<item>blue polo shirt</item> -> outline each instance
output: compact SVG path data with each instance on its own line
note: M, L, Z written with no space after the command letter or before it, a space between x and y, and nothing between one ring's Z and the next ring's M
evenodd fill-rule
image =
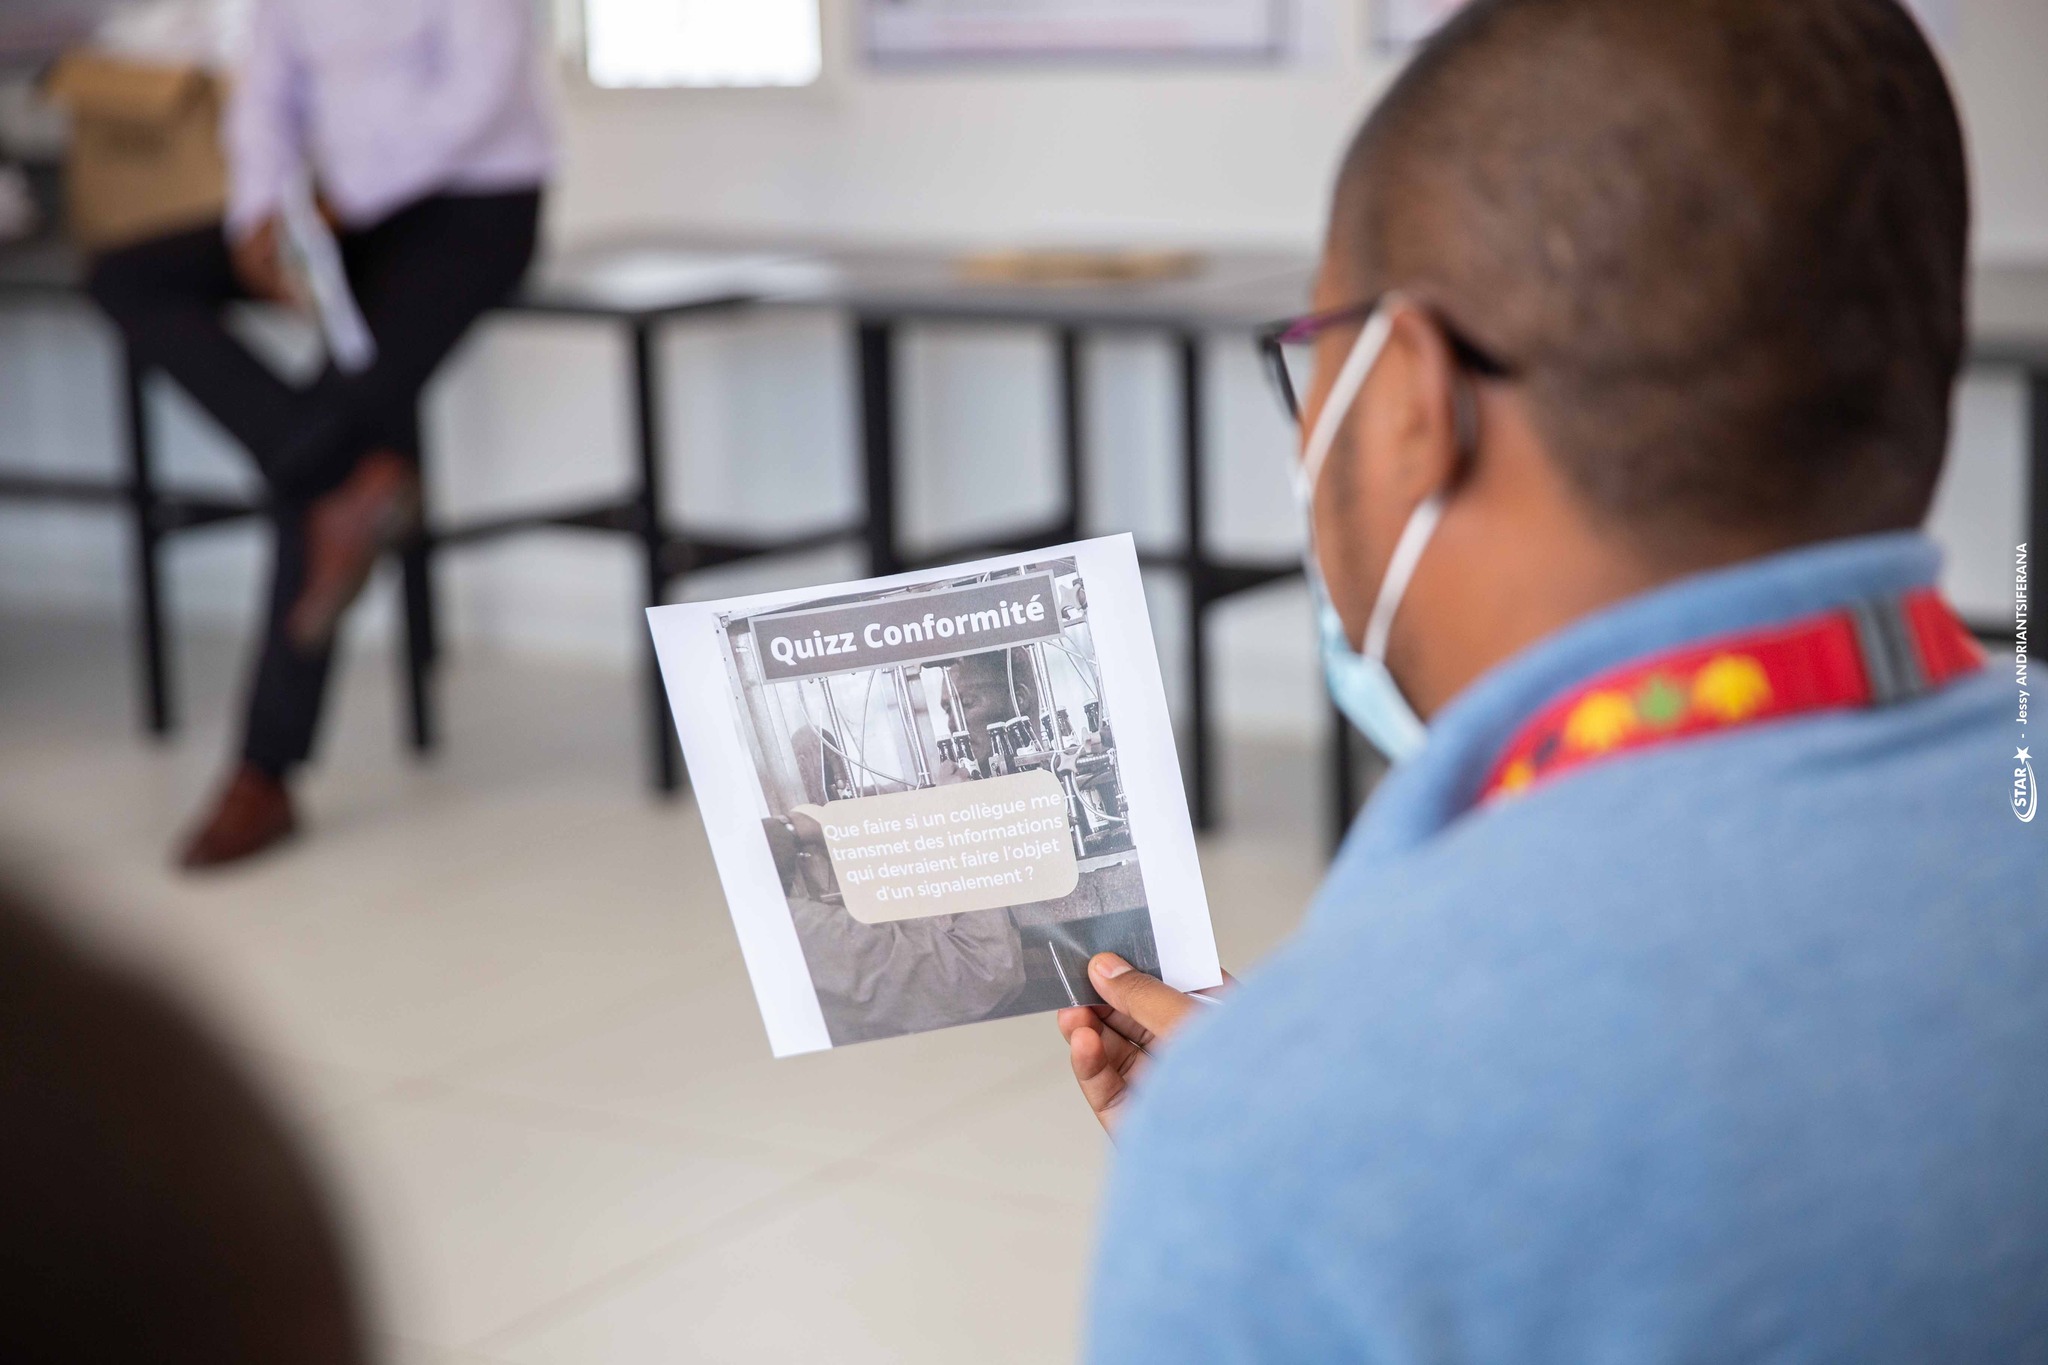
M1919 535L1838 541L1687 579L1581 621L1493 671L1441 713L1424 754L1388 777L1348 841L1299 934L1165 1050L1120 1131L1091 1294L1090 1359L1101 1362L1292 1362L2005 1361L2048 1358L2048 821L2022 826L2009 807L2019 699L2003 660L1937 694L1881 710L1813 714L1636 752L1563 774L1511 801L1473 809L1481 777L1522 721L1576 683L1656 651L1933 582L1939 556Z

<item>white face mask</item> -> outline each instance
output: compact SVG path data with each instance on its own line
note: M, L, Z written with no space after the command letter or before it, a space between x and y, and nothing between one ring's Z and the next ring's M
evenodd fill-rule
M1399 538L1377 594L1360 652L1351 647L1343 622L1327 593L1314 536L1314 497L1329 451L1347 414L1377 362L1391 332L1391 318L1384 303L1367 320L1318 414L1297 473L1297 494L1308 528L1305 562L1316 611L1326 685L1339 709L1393 764L1405 761L1425 746L1428 730L1385 665L1385 653L1394 617L1420 559L1441 518L1445 500L1440 492L1431 494L1411 514Z

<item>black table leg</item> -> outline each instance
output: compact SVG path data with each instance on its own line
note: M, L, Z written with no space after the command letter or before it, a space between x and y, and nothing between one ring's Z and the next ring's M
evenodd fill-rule
M424 530L403 547L400 554L404 611L406 682L408 687L410 744L415 754L427 754L437 743L432 706L432 677L438 654L431 573L431 540Z
M403 663L407 708L406 720L412 752L423 756L435 747L436 740L431 691L433 671L438 654L430 562L432 550L430 511L425 505L424 477L422 483L421 529L399 548L404 639ZM420 439L420 466L424 474L428 455L423 434Z
M1086 488L1084 418L1084 362L1081 333L1076 328L1062 328L1058 333L1061 447L1065 497L1065 511L1062 520L1064 538L1077 541L1084 533Z
M134 534L133 549L139 632L138 642L145 693L145 725L150 734L160 736L170 733L175 725L173 686L170 676L160 574L161 520L154 474L153 449L147 411L146 372L130 348L123 347L124 413L130 470L128 490Z
M1356 757L1351 724L1341 710L1332 703L1328 708L1332 722L1329 748L1330 768L1331 815L1330 842L1333 849L1341 844L1358 809Z
M860 421L867 520L866 532L870 573L877 577L901 572L905 566L897 528L894 362L895 325L891 320L863 318L856 321Z
M1178 337L1182 407L1183 497L1186 576L1186 629L1188 705L1188 782L1191 817L1196 830L1210 830L1216 821L1213 806L1214 759L1209 706L1209 655L1207 645L1207 620L1212 601L1212 567L1207 554L1202 357L1200 336L1185 332Z
M634 381L635 427L640 479L636 520L642 543L647 606L662 605L668 584L660 486L660 447L655 342L651 321L635 320L632 330ZM644 659L646 697L655 789L662 795L678 791L681 781L676 741L651 637L647 637Z

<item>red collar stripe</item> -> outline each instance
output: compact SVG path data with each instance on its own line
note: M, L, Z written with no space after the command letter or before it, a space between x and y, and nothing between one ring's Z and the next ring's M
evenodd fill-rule
M1689 645L1623 666L1582 685L1544 708L1513 737L1488 775L1481 800L1492 801L1583 765L1649 747L1817 711L1887 705L1921 696L1983 666L1984 655L1954 610L1930 587L1771 627Z

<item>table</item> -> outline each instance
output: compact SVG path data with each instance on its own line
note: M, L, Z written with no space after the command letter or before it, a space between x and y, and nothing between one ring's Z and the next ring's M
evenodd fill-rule
M682 243L669 239L616 243L565 258L563 268L597 274L627 266L657 280L665 257L724 253L755 260L753 308L830 309L847 316L856 368L857 422L866 515L863 529L871 572L878 575L1078 538L1086 528L1082 342L1086 334L1110 331L1151 333L1166 338L1177 351L1175 402L1181 434L1180 546L1140 553L1144 566L1178 571L1184 577L1187 709L1181 733L1191 813L1197 829L1216 823L1216 750L1210 694L1209 617L1215 606L1240 593L1299 574L1298 556L1251 559L1220 556L1209 547L1205 472L1211 455L1204 425L1203 346L1217 332L1245 338L1259 325L1306 308L1314 260L1303 253L1240 251L1202 253L1193 272L1180 277L1091 285L995 284L964 279L955 251L923 246L862 246L822 239L694 236ZM1044 328L1056 337L1062 493L1058 514L1046 521L920 550L906 545L899 517L900 427L895 354L903 330L922 322Z
M1297 557L1247 560L1218 557L1208 548L1204 470L1211 455L1204 433L1201 355L1205 337L1217 333L1238 335L1305 308L1315 261L1303 254L1239 251L1209 253L1194 276L1151 284L1080 288L976 285L960 280L954 256L925 249L859 250L812 245L839 272L832 284L782 300L838 307L850 313L856 333L870 560L877 574L1074 536L1082 525L1085 452L1081 441L1079 339L1086 331L1139 330L1165 335L1176 345L1182 444L1181 547L1140 556L1148 566L1174 569L1186 576L1187 713L1182 728L1190 806L1197 829L1216 822L1216 764L1209 691L1208 615L1216 605L1241 592L1299 574ZM896 335L907 323L947 320L1044 326L1059 336L1059 399L1067 497L1059 519L1000 541L939 547L913 557L902 546L895 515L897 448L892 356ZM2027 378L2027 534L2031 545L2048 544L2048 262L1988 264L1973 271L1966 365L2020 368ZM1360 781L1359 760L1381 767L1332 706L1329 749L1333 843L1347 829L1367 785ZM2011 638L2011 622L1976 621L1972 627L1983 636Z
M1210 698L1208 615L1222 600L1298 573L1298 559L1245 560L1219 556L1209 549L1202 357L1206 337L1217 330L1238 334L1305 304L1311 261L1296 254L1240 252L1212 254L1187 278L1084 287L972 284L958 277L954 252L928 248L868 248L815 241L700 236L686 241L620 242L547 261L504 313L609 321L629 329L637 477L627 498L597 505L551 507L459 526L436 522L403 555L411 742L422 752L433 745L429 679L436 648L430 564L439 551L543 526L632 534L642 545L648 601L658 604L673 581L690 571L852 539L863 543L876 575L1077 538L1085 525L1082 338L1095 330L1144 331L1166 336L1175 347L1183 483L1180 548L1145 553L1144 563L1185 575L1188 705L1184 739L1192 812L1202 828L1215 822L1215 746ZM866 515L856 524L823 527L804 535L760 538L693 531L661 520L660 374L653 357L657 326L680 317L774 308L832 309L846 314L857 371L858 431ZM1063 482L1061 506L1052 520L954 544L914 549L905 543L898 511L901 449L895 354L902 329L925 321L1044 327L1057 336ZM158 562L165 537L259 511L252 505L178 495L157 486L140 371L126 365L127 475L114 482L0 475L0 498L59 498L125 505L134 525L139 650L148 729L166 734L175 720ZM81 263L59 243L0 252L0 298L76 296L82 287ZM650 654L646 685L653 778L658 791L681 785L669 721Z
M658 326L676 318L732 312L751 299L704 274L619 281L587 262L545 267L498 312L623 326L630 340L635 455L633 484L622 498L542 508L455 524L428 514L425 531L401 550L408 734L414 752L427 753L435 744L431 681L438 650L431 565L441 552L532 529L565 528L630 536L639 543L647 605L659 605L672 584L687 573L768 555L793 553L860 538L862 527L851 522L789 535L751 536L681 526L663 519L659 373L654 359ZM144 389L147 375L124 351L122 395L126 452L125 475L115 480L0 473L0 498L120 506L131 522L137 639L145 726L154 736L171 733L177 718L160 568L162 544L171 536L261 513L257 502L183 494L160 487ZM0 300L77 299L83 292L84 263L62 242L46 240L0 250ZM652 783L661 793L679 790L683 773L650 643L642 653Z
M1174 403L1179 417L1181 489L1177 548L1141 552L1144 567L1171 570L1183 576L1186 707L1181 730L1190 812L1198 830L1217 823L1217 747L1213 727L1209 619L1215 607L1237 594L1299 574L1298 555L1259 559L1221 556L1210 548L1206 473L1212 453L1205 426L1204 345L1218 332L1249 343L1249 333L1268 321L1305 310L1314 261L1302 254L1248 251L1205 253L1196 271L1182 278L1091 286L999 285L964 281L954 253L917 248L849 250L823 252L837 274L829 288L761 302L833 306L849 315L858 367L859 426L867 510L866 534L872 571L879 574L1078 538L1086 528L1082 340L1087 333L1144 332L1165 338L1176 351ZM894 354L903 328L930 321L1044 328L1056 336L1063 497L1058 515L1046 524L1018 527L1005 535L911 551L904 543L897 514L900 449Z
M1241 338L1261 323L1304 308L1313 261L1301 254L1248 251L1210 252L1188 277L1085 287L977 283L961 278L955 252L936 248L863 246L830 240L706 234L609 244L552 258L505 311L622 324L631 334L637 481L626 498L595 505L550 508L463 525L435 525L405 556L407 652L413 745L423 751L433 743L428 681L435 648L429 561L437 551L537 527L569 527L634 536L642 546L648 602L658 603L674 580L696 569L857 539L877 575L1078 537L1086 523L1081 340L1094 331L1133 331L1163 336L1174 348L1181 451L1180 546L1143 554L1145 564L1184 575L1187 706L1182 729L1191 811L1199 829L1216 823L1217 764L1210 691L1208 614L1224 600L1299 573L1296 557L1234 558L1210 550L1205 472L1213 453L1203 422L1203 350L1217 333ZM858 522L792 536L762 538L697 531L663 522L660 495L659 371L654 363L654 330L670 319L774 308L830 309L845 314L857 370L858 435L866 513ZM1063 496L1053 519L958 543L914 549L905 543L898 514L901 447L895 352L904 328L932 321L1043 328L1056 337ZM155 485L139 376L130 365L125 388L130 470L117 484L0 476L0 497L70 497L127 505L135 524L140 646L150 729L162 734L172 721L156 560L163 536L251 512L253 508L162 492ZM2048 263L1984 266L1974 276L1969 363L2020 368L2027 375L2029 447L2028 532L2031 544L2048 543ZM0 251L0 297L78 293L79 264L59 245ZM681 784L671 730L650 653L645 678L652 775L658 791ZM1359 795L1352 737L1332 709L1333 832L1348 825ZM1985 634L2009 633L2009 625L1978 622Z

